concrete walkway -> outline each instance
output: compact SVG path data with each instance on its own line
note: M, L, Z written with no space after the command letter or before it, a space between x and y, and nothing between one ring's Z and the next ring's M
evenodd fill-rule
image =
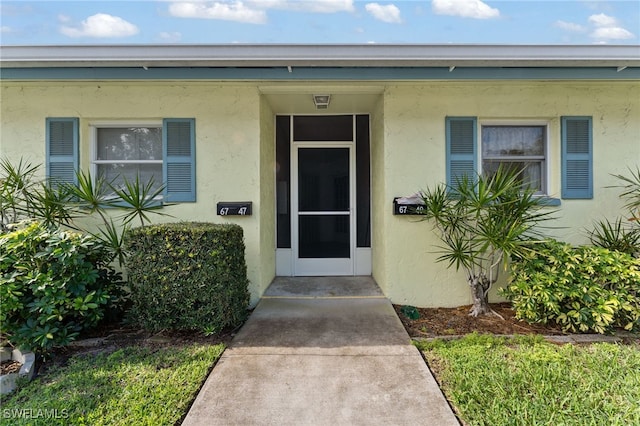
M182 425L455 425L459 424L417 349L412 344L392 306L370 278L352 277L346 278L276 279L248 320L215 366L185 419Z

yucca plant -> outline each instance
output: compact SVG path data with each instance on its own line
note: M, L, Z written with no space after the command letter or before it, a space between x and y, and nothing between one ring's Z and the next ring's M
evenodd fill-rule
M113 197L109 197L109 183L101 176L94 177L89 173L81 170L76 173L77 183L64 183L59 185L69 193L75 209L82 211L85 215L98 214L101 218L103 222L107 222L106 213L107 209L117 207L112 200Z
M123 184L120 188L111 184L109 185L116 195L118 200L126 205L123 216L123 221L126 226L133 220L138 219L141 226L151 222L147 214L151 212L163 216L168 216L160 210L164 205L159 199L164 190L164 185L156 187L153 177L149 179L146 183L142 183L136 174L136 179L132 181L124 177Z
M0 224L2 232L7 232L9 223L16 223L29 216L29 212L33 204L32 199L36 184L34 177L39 167L26 162L22 159L16 164L11 163L8 159L4 158L0 161Z
M621 188L622 192L619 196L625 201L624 208L629 209L625 218L618 218L612 222L606 219L595 222L593 230L588 230L587 234L590 240L593 245L613 250L624 252L636 257L640 257L640 167L636 167L635 171L629 168L629 175L612 175L620 181L620 184L609 187L612 188Z
M0 224L2 232L6 232L10 225L26 219L38 220L48 226L57 227L62 226L93 235L107 245L109 253L123 265L124 255L122 240L132 221L137 219L142 227L151 222L149 214L168 215L160 210L164 205L161 198L165 185L156 185L153 179L143 183L137 176L133 181L125 177L122 187L107 181L100 176L93 177L89 172L76 171L76 183L59 183L51 186L45 179L37 179L42 165L34 165L21 159L15 164L3 158L0 162ZM93 215L98 216L100 223L95 231L84 227L76 219ZM121 211L120 223L114 222L111 212Z
M541 236L537 226L542 222L551 218L552 210L541 210L545 205L544 199L536 195L534 189L523 183L519 172L501 167L491 176L480 175L475 178L461 177L454 186L441 184L422 192L422 198L425 204L424 219L432 223L437 234L443 244L438 261L445 262L451 267L465 270L473 301L470 316L476 316L493 313L488 302L488 294L491 287L497 280L501 269L506 268L509 257L515 255L522 255L532 250L532 241Z
M613 175L621 181L621 184L617 186L623 189L623 191L620 195L620 197L626 200L625 208L629 209L630 214L629 221L633 222L640 226L640 167L636 167L635 171L629 168L629 176L619 175Z
M626 253L632 255L636 255L640 249L640 227L634 227L623 223L622 218L618 218L613 222L606 220L600 220L595 222L593 230L589 231L589 240L595 246Z

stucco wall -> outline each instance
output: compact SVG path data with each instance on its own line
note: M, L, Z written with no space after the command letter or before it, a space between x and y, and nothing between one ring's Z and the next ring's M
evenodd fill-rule
M371 161L371 203L372 207L371 216L372 225L371 229L372 237L372 274L385 294L387 285L389 281L387 274L386 250L387 244L386 240L390 235L386 231L387 227L386 222L390 220L388 203L385 176L386 171L385 154L385 127L384 104L384 95L377 102L374 110L370 117L371 139L370 149Z
M2 104L1 155L10 159L26 158L35 163L45 163L45 117L80 117L80 159L82 168L89 169L91 157L91 139L89 125L96 121L123 120L159 120L163 118L196 118L196 178L197 202L180 204L163 209L173 218L159 217L157 221L174 221L181 220L237 223L244 228L248 273L253 304L268 284L263 281L270 276L264 265L272 261L261 248L272 243L268 235L261 235L262 211L261 181L268 188L273 186L272 179L264 180L268 174L261 167L261 157L270 162L270 154L261 142L272 135L268 123L264 129L260 127L261 118L268 112L261 111L259 95L255 85L225 85L197 83L182 84L164 83L24 83L2 84ZM216 216L216 203L220 201L254 201L254 214L249 217ZM266 203L267 223L272 216L273 201Z
M271 282L275 275L276 220L275 207L276 198L275 191L275 121L274 114L267 101L262 96L260 104L260 153L261 157L260 164L260 201L258 206L260 221L260 246L259 263L261 270L260 288L257 288L256 296L261 295Z
M373 275L386 295L395 303L407 303L419 306L454 306L471 303L464 275L436 262L437 241L428 223L418 223L416 218L392 216L392 197L411 194L425 187L445 180L445 116L477 116L479 120L539 120L549 124L548 165L549 195L560 196L560 116L587 115L593 117L594 149L594 200L564 200L557 210L556 237L576 243L585 242L584 229L590 227L593 220L602 217L614 218L622 212L619 191L606 187L618 183L609 173L624 173L628 167L640 165L640 86L635 82L565 82L527 83L494 81L466 83L444 82L388 84L383 95L371 101L372 221ZM173 217L159 220L190 220L239 223L244 229L252 303L256 302L275 274L274 118L270 104L261 97L256 84L196 82L182 84L166 82L100 83L35 83L3 82L0 99L2 110L0 136L0 155L12 159L24 157L36 163L45 161L45 117L79 117L81 129L81 165L86 169L90 164L90 124L95 121L120 120L158 120L171 117L192 117L196 119L197 201L165 208ZM215 214L217 201L254 201L254 214L249 217L220 217Z
M377 222L383 225L384 256L376 256L376 262L385 262L384 266L377 264L374 270L386 272L375 277L394 303L409 303L420 306L455 306L471 302L464 275L447 269L445 264L435 262L438 241L434 236L428 223L417 223L415 218L390 215L393 196L409 195L425 187L445 180L445 116L477 116L479 120L541 120L549 123L548 174L550 195L560 197L560 117L571 115L593 115L594 200L562 200L561 206L556 208L558 219L552 224L561 228L551 232L558 238L575 243L585 242L584 229L590 228L593 220L604 217L614 218L622 212L619 191L606 187L617 182L609 173L624 173L628 167L640 166L640 86L636 83L580 83L558 82L545 83L477 82L473 83L441 83L390 86L386 89L384 104L384 149L374 151L374 165L383 163L384 184L374 188L384 192L386 218ZM374 176L381 171L373 167Z

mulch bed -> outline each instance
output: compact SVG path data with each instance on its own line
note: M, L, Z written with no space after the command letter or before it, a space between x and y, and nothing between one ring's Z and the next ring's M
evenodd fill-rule
M515 318L515 314L509 303L496 303L490 305L493 310L501 315L504 319L494 315L474 317L468 316L471 306L464 306L453 308L415 308L419 316L417 319L410 319L403 311L403 305L393 305L397 313L407 331L412 338L424 338L453 335L463 335L472 333L501 335L524 334L559 335L565 334L558 328L552 325L530 324Z

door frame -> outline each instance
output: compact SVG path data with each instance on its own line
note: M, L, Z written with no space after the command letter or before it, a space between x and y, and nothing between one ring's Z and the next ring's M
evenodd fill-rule
M291 148L291 242L293 257L293 276L354 275L356 250L356 199L356 170L355 139L349 142L332 142L312 141L298 142L292 141ZM349 152L349 243L350 252L349 258L299 258L299 219L300 213L298 209L299 171L298 156L299 150L306 148L347 148Z
M294 142L293 121L297 115L316 115L321 116L326 114L290 113L274 114L274 150L277 151L278 131L277 119L281 116L288 118L288 129L287 147L282 150L288 152L287 159L288 171L286 182L278 182L277 174L279 169L277 157L275 152L274 175L275 192L274 197L274 220L273 224L276 235L275 254L275 276L298 276L295 271L296 257L293 252L293 216L291 212L293 189L293 156L297 153L294 149L293 144L313 144L318 142ZM358 214L359 208L357 204L358 196L358 172L357 168L358 156L357 151L359 134L356 122L358 116L367 115L367 137L371 144L371 113L336 113L328 115L347 115L352 117L354 121L354 130L351 142L343 141L353 145L351 154L356 163L352 177L352 183L355 187L350 194L357 199L352 205L351 228L355 235L352 239L352 253L353 271L351 275L371 276L372 272L372 250L371 239L369 245L358 247ZM372 152L369 150L369 203L368 207L369 215L367 227L370 226L373 214L372 197L373 182L371 177L372 163ZM286 223L289 231L286 244L280 246L278 242L278 235L279 223ZM288 215L288 220L281 222L280 214ZM324 142L322 146L328 146L331 142ZM324 273L333 274L332 270ZM371 234L371 228L367 231Z

